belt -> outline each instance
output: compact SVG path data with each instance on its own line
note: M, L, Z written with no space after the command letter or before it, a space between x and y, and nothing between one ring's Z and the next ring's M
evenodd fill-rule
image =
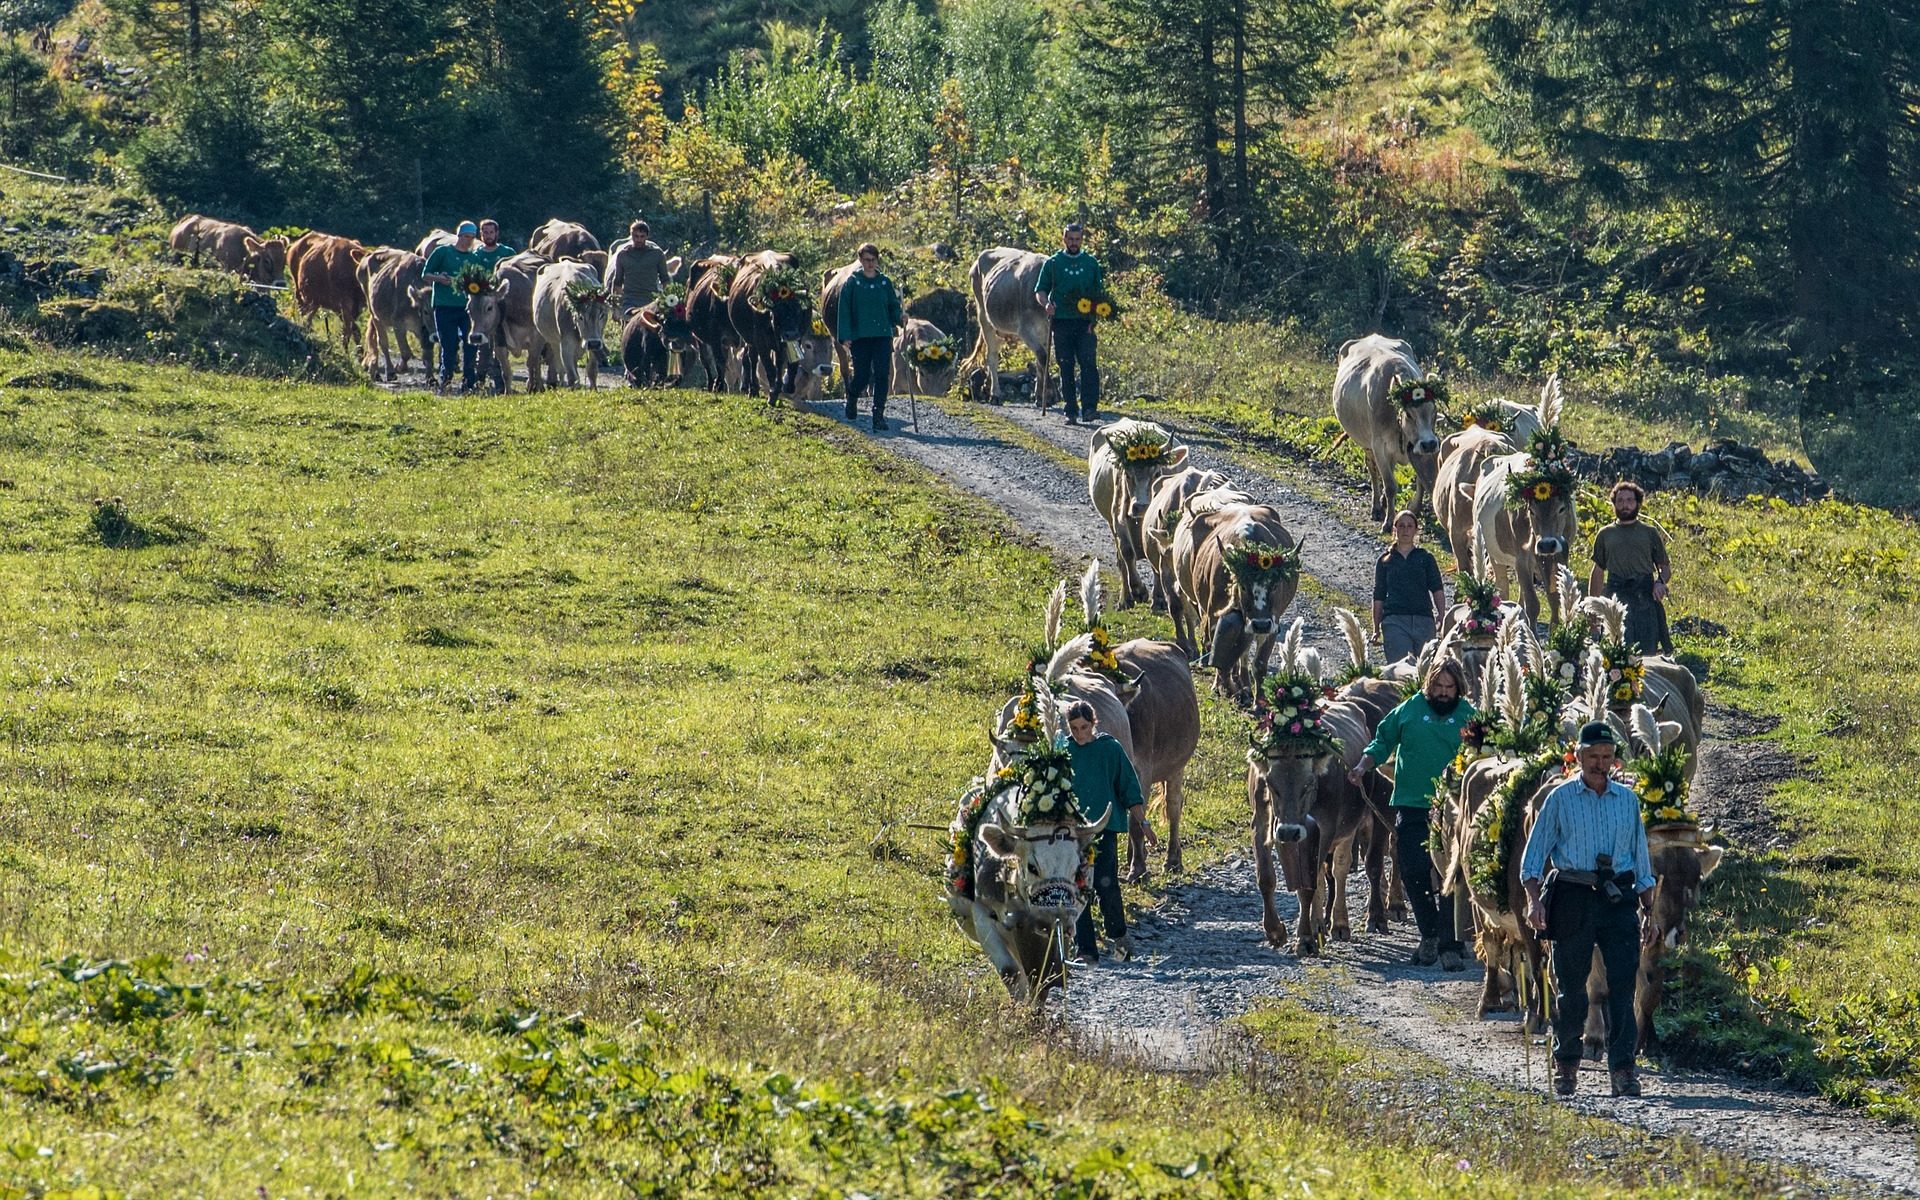
M1654 580L1652 576L1643 575L1628 577L1607 577L1607 588L1608 592L1623 592L1631 594L1640 594L1651 595Z

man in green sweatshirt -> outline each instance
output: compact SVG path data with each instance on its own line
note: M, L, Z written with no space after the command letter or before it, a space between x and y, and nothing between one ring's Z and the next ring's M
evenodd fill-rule
M1129 816L1141 820L1148 849L1157 848L1157 838L1150 825L1144 825L1142 792L1136 771L1116 738L1097 730L1097 716L1092 705L1083 700L1074 702L1067 710L1068 737L1063 743L1071 758L1076 801L1084 819L1091 823L1105 819L1104 830L1097 835L1091 886L1100 906L1109 940L1131 953L1118 878L1117 838L1128 831ZM1076 924L1076 942L1079 960L1090 965L1099 961L1091 899Z
M1063 228L1063 249L1046 259L1036 279L1035 297L1052 320L1052 347L1057 363L1066 424L1098 423L1099 385L1093 306L1104 290L1104 268L1084 247L1084 228L1076 222ZM1079 386L1076 396L1076 374Z
M1395 862L1421 937L1412 963L1428 967L1437 961L1448 971L1464 970L1463 944L1454 926L1452 905L1442 915L1433 892L1431 855L1428 846L1431 797L1437 780L1458 752L1464 727L1477 711L1464 697L1465 683L1463 668L1448 658L1430 668L1422 690L1384 716L1373 739L1348 778L1359 787L1368 771L1391 757L1395 768L1390 806L1395 816L1396 850Z

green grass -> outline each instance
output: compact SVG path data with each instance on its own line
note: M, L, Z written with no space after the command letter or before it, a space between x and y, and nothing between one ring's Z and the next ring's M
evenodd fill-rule
M462 1194L743 1194L1243 1195L1311 1183L1320 1195L1461 1195L1462 1181L1391 1141L1367 1148L1224 1077L1180 1080L1081 1058L1018 1013L938 901L936 837L904 823L941 822L984 751L983 725L1032 639L1056 567L981 503L940 489L829 422L678 395L611 393L454 400L212 377L52 355L0 353L0 374L64 368L126 390L12 389L1 404L0 601L8 698L0 720L0 1195L447 1191ZM1235 718L1212 706L1188 810L1198 861L1242 842ZM1608 1182L1554 1185L1519 1167L1475 1177L1473 1195L1619 1194Z

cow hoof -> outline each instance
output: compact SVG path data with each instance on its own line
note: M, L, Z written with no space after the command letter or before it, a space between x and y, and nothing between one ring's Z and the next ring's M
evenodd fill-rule
M1138 884L1148 879L1148 870L1143 866L1129 868L1124 880L1129 884Z
M1389 929L1387 919L1370 917L1367 926L1367 932L1371 935L1388 933Z
M1319 953L1319 947L1317 943L1298 939L1291 950L1295 956L1300 958L1317 957Z
M1165 868L1168 874L1175 874L1180 873L1183 869L1183 859L1178 855L1170 854L1166 861Z
M1582 1047L1584 1058L1590 1061L1603 1061L1606 1056L1606 1048L1604 1042L1596 1037L1583 1038Z
M1387 915L1390 920L1405 922L1411 919L1410 909L1404 904L1396 904L1388 906Z
M1332 931L1332 940L1339 942L1352 942L1352 933L1350 927L1339 926L1335 926Z

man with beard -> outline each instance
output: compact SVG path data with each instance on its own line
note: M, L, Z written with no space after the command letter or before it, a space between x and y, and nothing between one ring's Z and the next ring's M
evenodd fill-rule
M1593 566L1588 583L1588 593L1608 595L1626 604L1625 638L1640 653L1672 652L1664 605L1671 573L1665 538L1658 526L1639 517L1645 491L1636 483L1625 480L1616 483L1609 494L1617 519L1597 532L1592 549Z
M1063 249L1046 259L1036 280L1035 297L1051 319L1052 345L1058 368L1066 425L1098 423L1099 381L1096 357L1098 340L1094 330L1094 304L1104 291L1104 269L1091 253L1084 251L1084 228L1076 222L1063 227Z
M1460 664L1444 658L1429 670L1422 689L1383 717L1373 739L1348 778L1356 787L1363 786L1366 773L1391 757L1395 768L1390 805L1397 837L1395 862L1421 937L1412 964L1431 967L1437 960L1446 971L1464 970L1464 945L1454 925L1452 904L1442 912L1434 894L1429 843L1429 817L1435 783L1458 752L1464 728L1477 711L1463 696L1466 678Z

